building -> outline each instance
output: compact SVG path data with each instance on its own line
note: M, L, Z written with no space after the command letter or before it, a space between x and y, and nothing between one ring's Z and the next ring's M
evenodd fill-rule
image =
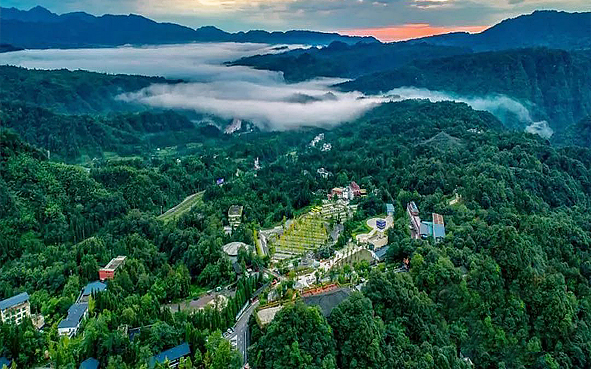
M58 326L58 334L61 336L66 336L72 337L76 335L83 319L87 316L88 312L88 303L75 303L68 309L68 313L67 317L60 322Z
M169 368L174 368L178 367L181 358L188 356L191 353L189 345L186 342L180 345L167 350L160 353L152 357L149 362L149 367L152 368L158 363L163 363L168 362Z
M387 223L385 219L380 219L376 220L376 225L378 230L383 231L385 230Z
M328 171L323 167L318 169L317 170L317 174L321 176L324 179L328 179L332 174L332 173Z
M441 242L445 237L445 227L443 217L442 215L436 213L432 213L432 222L420 220L418 208L415 203L411 201L407 206L407 210L410 220L411 238L416 239L422 238L423 239L428 239L432 237L435 242Z
M232 228L233 229L237 228L241 223L241 220L243 212L243 206L235 205L233 205L229 208L228 213L228 219L229 223Z
M395 209L393 204L389 203L387 204L386 205L386 210L387 216L394 217Z
M108 288L106 284L99 281L95 281L87 284L83 289L77 301L78 302L88 302L89 297L94 293L96 293L104 291Z
M414 201L407 204L407 213L410 219L410 223L411 237L413 239L419 239L421 232L421 221L419 215L419 211Z
M96 359L92 357L85 360L80 364L79 369L98 369L99 367L99 361Z
M25 317L30 317L31 315L29 297L28 293L24 292L4 300L0 301L0 316L3 323L9 323L20 324Z
M105 267L100 269L99 272L99 278L102 282L103 281L107 279L114 279L115 275L117 269L125 263L126 257L124 256L119 256L117 257L112 259Z
M241 242L230 242L222 247L223 251L227 254L229 258L232 262L236 262L237 261L238 253L240 248L244 248L247 252L253 250L253 247L252 247L245 243Z
M360 197L361 195L361 189L359 185L355 182L354 181L350 183L349 187L354 197Z

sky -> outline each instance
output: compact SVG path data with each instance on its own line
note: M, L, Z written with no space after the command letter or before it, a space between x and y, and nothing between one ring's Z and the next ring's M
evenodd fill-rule
M194 28L206 25L213 25L231 32L253 29L279 30L296 29L308 29L324 31L336 31L347 34L364 35L373 35L384 41L398 40L456 31L478 32L507 18L531 12L538 9L555 9L569 11L591 11L591 1L587 0L2 0L2 6L28 9L39 4L58 14L74 11L85 11L94 15L139 13L154 20L179 23Z

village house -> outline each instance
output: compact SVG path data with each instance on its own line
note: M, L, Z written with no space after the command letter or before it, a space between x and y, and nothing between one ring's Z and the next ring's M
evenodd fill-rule
M20 324L25 317L30 317L31 315L29 297L28 293L24 292L4 300L0 301L0 316L3 323L9 323Z
M230 225L232 229L236 229L241 223L241 220L243 212L243 206L235 205L233 205L229 208L228 213L228 220Z
M123 256L119 256L117 257L112 259L105 267L100 269L99 272L99 278L102 282L103 281L107 279L114 279L116 271L119 267L123 265L127 257Z
M76 335L83 320L87 316L88 312L88 303L75 303L68 309L68 313L67 317L60 322L58 326L58 334L61 336L65 336L72 337Z
M181 358L188 356L191 352L189 345L186 343L182 343L182 344L172 348L164 351L152 357L149 362L149 367L152 368L157 365L156 363L162 364L167 362L170 369L171 368L175 368L179 365Z

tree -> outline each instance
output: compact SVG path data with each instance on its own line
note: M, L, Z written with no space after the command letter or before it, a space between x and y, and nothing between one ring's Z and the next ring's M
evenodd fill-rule
M268 368L278 369L299 368L314 369L312 368L332 369L336 368L335 347L332 331L326 320L322 315L318 307L308 307L300 301L286 306L278 313L255 345L251 356L257 368L263 369Z
M220 331L216 331L207 337L206 348L206 352L203 361L207 369L240 369L242 366L242 360L241 356L237 351L232 349L229 341L223 338Z
M386 357L382 351L385 345L385 329L383 323L379 317L375 317L371 301L358 292L354 292L350 297L334 308L329 317L328 321L333 330L336 344L337 356L336 356L338 367L342 369L349 368L380 368L384 365Z

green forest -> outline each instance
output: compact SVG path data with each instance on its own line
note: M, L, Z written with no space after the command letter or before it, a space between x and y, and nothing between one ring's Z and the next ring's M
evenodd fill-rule
M395 227L390 230L386 263L367 272L366 284L327 315L295 298L263 329L250 319L251 345L247 355L252 369L317 368L588 368L591 364L591 155L588 140L577 141L576 133L563 136L559 147L535 135L509 130L493 115L453 102L404 101L382 104L353 121L329 130L309 128L283 132L254 131L245 135L224 135L213 125L196 124L184 114L167 111L128 111L111 100L120 88L133 90L152 82L148 79L66 71L43 72L2 66L1 81L10 81L12 88L2 88L0 143L0 300L28 291L33 313L45 316L45 327L39 332L28 319L20 325L0 324L0 356L12 359L18 369L50 364L57 368L75 368L88 357L96 357L104 368L147 368L151 356L187 341L192 353L180 368L242 368L242 357L222 336L257 289L271 282L264 276L239 277L221 246L234 240L254 244L254 230L273 227L323 199L329 190L355 180L369 195L359 200L356 220L382 214L386 203L395 204ZM103 292L93 293L81 332L73 338L59 337L57 327L85 284L97 279L99 269L117 255L127 255L126 263ZM424 211L445 215L447 235L444 241L411 240L404 208L412 200ZM235 282L236 292L223 309L208 308L191 313L166 307ZM202 200L179 217L166 222L157 217L190 195L203 191ZM230 205L244 205L242 224L229 236L224 230ZM251 254L238 256L243 269L269 265L269 258ZM325 152L308 144L320 132L333 149ZM395 272L405 257L410 259L409 273ZM325 178L316 174L319 167L334 174ZM256 157L262 164L260 171L252 168ZM131 339L125 328L139 328ZM37 93L32 85L49 84ZM588 132L589 119L578 124ZM345 223L345 235L351 234L351 223Z

